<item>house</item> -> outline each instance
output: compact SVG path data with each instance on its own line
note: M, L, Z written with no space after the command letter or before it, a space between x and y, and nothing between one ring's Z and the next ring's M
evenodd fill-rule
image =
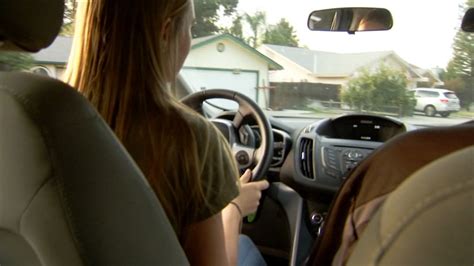
M59 36L55 40L47 49L44 49L39 52L32 55L35 61L35 66L30 70L33 72L42 75L44 75L60 79L62 79L64 74L71 49L72 45L72 38Z
M282 68L279 64L245 43L239 39L228 34L222 34L199 38L193 40L191 49L182 69L181 74L189 86L196 91L214 88L222 88L233 89L242 93L248 96L259 103L263 107L268 106L268 99L269 73L270 70L281 70ZM72 43L72 38L68 37L58 37L51 46L33 55L36 62L35 67L31 68L33 72L61 79L64 73L71 49Z
M269 97L269 93L267 89L269 86L269 71L283 70L282 66L273 60L258 51L241 40L229 34L221 34L194 39L192 42L191 50L184 64L181 74L187 82L195 91L214 88L224 88L239 91L254 100L262 107L268 106Z
M328 101L339 101L340 91L348 81L359 73L364 69L373 70L379 68L382 64L403 71L408 79L407 89L416 88L420 82L423 84L427 82L438 85L442 83L437 76L432 71L424 70L408 63L393 51L388 51L357 53L339 53L309 50L305 48L290 47L266 44L259 47L259 51L276 62L283 66L283 70L270 71L269 78L271 85L274 89L271 95L270 106L273 108L280 108L280 102L284 101L286 105L297 105L297 103L291 103L291 98L300 99L296 92L300 94L305 95L311 100Z
M418 74L424 78L423 80L417 83L417 87L442 87L444 86L444 82L440 80L440 72L443 70L439 68L429 69L423 69L418 67L414 65L410 65Z
M398 69L405 72L408 80L408 88L415 88L418 82L427 82L430 78L437 83L441 82L437 76L430 71L421 69L407 62L399 56L393 51L388 51L357 53L335 53L331 52L315 51L304 48L299 48L265 44L260 47L259 51L278 63L283 66L284 70L280 71L272 71L270 74L270 82L274 83L291 82L323 83L325 84L344 85L358 72L363 69L376 69L382 64Z

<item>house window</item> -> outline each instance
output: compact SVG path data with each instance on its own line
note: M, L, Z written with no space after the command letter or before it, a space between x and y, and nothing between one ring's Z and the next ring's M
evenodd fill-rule
M225 44L221 42L217 44L216 48L218 52L224 52L226 47L225 48Z

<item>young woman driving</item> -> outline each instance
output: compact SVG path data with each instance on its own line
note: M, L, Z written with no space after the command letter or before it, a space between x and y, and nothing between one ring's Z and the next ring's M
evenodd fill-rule
M262 191L268 187L268 181L248 182L252 174L248 170L238 181L238 172L229 146L224 138L212 124L179 102L172 94L177 74L182 66L190 48L191 38L190 30L194 19L193 0L86 0L79 2L73 51L67 70L67 81L92 102L128 150L143 172L160 200L192 265L236 265L241 218L256 211Z

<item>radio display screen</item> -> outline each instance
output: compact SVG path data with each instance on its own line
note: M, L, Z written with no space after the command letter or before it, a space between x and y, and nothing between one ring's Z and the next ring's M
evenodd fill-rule
M384 142L398 134L405 131L404 125L398 125L391 121L375 117L350 116L348 117L342 117L332 121L332 130L327 131L329 137L343 139L357 140L379 142Z

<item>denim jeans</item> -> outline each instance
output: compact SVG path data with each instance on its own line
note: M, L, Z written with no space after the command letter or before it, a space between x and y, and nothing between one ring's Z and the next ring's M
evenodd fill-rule
M260 252L257 248L253 242L248 236L244 235L240 235L239 240L238 257L238 261L237 265L240 266L265 266L267 265L262 256Z

